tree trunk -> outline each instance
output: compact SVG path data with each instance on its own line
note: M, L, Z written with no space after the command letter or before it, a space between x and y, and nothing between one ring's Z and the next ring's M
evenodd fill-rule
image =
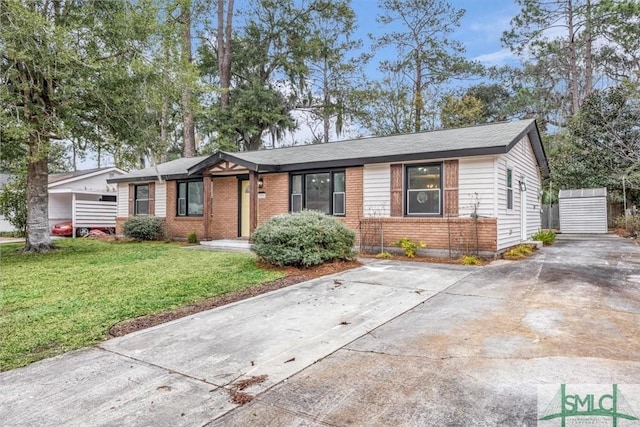
M591 0L586 0L586 13L585 34L586 38L585 65L585 79L584 98L588 97L593 92L593 74L592 51L592 27L591 4Z
M77 171L77 155L76 142L74 141L73 140L71 145L72 147L72 165L73 171Z
M579 89L579 79L577 61L577 57L575 41L574 16L574 11L572 5L572 0L568 0L567 4L568 12L568 24L569 38L568 42L570 67L569 72L571 99L571 107L570 116L574 116L577 112L580 106Z
M421 119L421 115L423 107L422 90L422 75L421 62L418 56L416 59L416 76L414 92L415 120L415 132L420 132L422 126ZM420 55L417 52L416 55Z
M184 82L182 93L183 123L184 157L192 157L196 155L195 136L195 128L192 107L192 93L189 83ZM182 54L183 62L189 69L192 63L191 17L191 1L184 1L181 17L181 22L183 26L182 39Z
M327 71L328 67L326 54L324 59L323 78L323 87L324 97L323 102L324 104L322 108L323 112L323 143L329 143L330 121L330 112L329 105L331 101L329 94L328 78Z
M261 134L262 133L259 134L251 135L248 141L249 142L248 146L245 147L246 151L255 151L260 149L262 145Z
M162 151L160 155L160 163L165 163L167 160L168 136L167 125L168 127L168 101L166 97L163 97L163 100L161 113L160 136Z
M26 240L24 250L26 252L46 252L55 248L51 240L49 232L48 215L48 160L46 156L42 156L38 149L38 143L32 135L29 146L29 158L27 168L27 188L26 192L27 200L27 227Z
M230 101L230 96L229 92L231 79L232 35L232 24L234 0L229 0L227 7L226 26L225 28L224 6L225 0L218 0L217 10L218 16L217 39L218 61L219 74L221 91L220 105L222 109L228 108Z

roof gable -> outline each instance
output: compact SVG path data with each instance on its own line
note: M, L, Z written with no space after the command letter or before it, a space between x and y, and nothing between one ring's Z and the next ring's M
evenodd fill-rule
M162 180L172 180L190 177L188 176L188 169L211 156L199 156L197 157L181 158L142 169L135 170L125 175L107 180L108 183L145 181Z
M116 167L108 167L106 168L99 168L69 172L58 173L50 174L48 178L48 188L54 188L78 182L88 178L91 178L96 176L113 174L122 175L126 175L125 171Z

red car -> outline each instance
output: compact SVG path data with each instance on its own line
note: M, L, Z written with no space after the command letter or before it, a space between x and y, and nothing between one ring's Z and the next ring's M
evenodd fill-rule
M115 228L105 227L80 227L76 229L76 237L84 237L92 233L97 234L115 234ZM51 230L51 234L58 236L73 236L73 226L72 221L66 221L54 225Z

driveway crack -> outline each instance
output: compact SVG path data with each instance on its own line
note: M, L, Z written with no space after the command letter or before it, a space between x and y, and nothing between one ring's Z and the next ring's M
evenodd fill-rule
M501 298L497 297L482 295L472 294L468 294L452 292L440 292L443 294L455 296L461 296L472 297L485 298L490 299L503 301L507 299Z
M167 372L171 374L176 374L190 379L208 384L213 386L217 389L223 389L224 387L207 380L208 379L196 377L188 374L153 363L125 354L109 349L103 348L99 346L95 348L97 348L103 351L110 353L150 366L160 369Z

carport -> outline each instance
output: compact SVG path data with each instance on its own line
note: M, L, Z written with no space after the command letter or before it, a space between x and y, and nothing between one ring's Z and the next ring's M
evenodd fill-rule
M580 189L560 190L559 195L559 209L560 229L561 233L590 234L602 234L608 232L607 219L607 188L592 188L590 189Z

